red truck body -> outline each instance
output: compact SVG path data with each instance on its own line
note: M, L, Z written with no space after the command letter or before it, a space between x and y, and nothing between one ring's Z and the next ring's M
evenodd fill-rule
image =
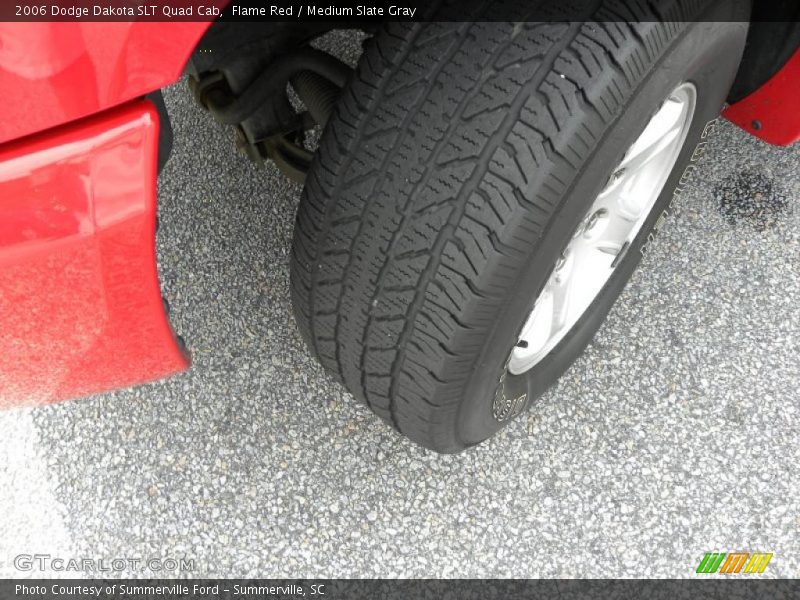
M210 23L106 23L0 23L0 87L6 95L6 109L0 127L0 407L49 402L127 386L166 376L186 368L189 362L171 330L162 305L155 260L156 189L159 116L151 103L141 97L178 79L193 49Z

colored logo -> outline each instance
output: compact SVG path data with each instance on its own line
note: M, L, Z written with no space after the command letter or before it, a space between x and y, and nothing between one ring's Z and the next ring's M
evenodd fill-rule
M773 553L706 553L696 570L697 574L740 574L738 573L750 574L763 573L773 556Z

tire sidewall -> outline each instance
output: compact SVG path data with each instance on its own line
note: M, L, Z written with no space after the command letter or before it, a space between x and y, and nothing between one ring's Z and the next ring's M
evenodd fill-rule
M747 28L747 23L700 23L689 23L632 95L578 174L543 236L534 247L503 312L487 341L472 376L466 385L457 425L459 438L465 446L476 444L492 435L520 414L556 380L582 352L602 323L606 315L626 284L642 256L645 246L654 234L654 225L668 215L671 201L708 122L717 117L737 69ZM672 90L686 80L697 87L697 102L692 124L674 167L648 217L628 251L599 295L564 339L541 361L525 373L512 376L506 369L507 359L533 306L555 263L574 230L627 150L642 132L650 118ZM508 418L498 422L493 415L493 402L502 396L520 400L511 408Z

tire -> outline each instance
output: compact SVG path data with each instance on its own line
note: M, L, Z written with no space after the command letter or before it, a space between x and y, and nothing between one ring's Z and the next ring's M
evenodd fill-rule
M291 276L294 309L300 332L321 363L378 415L415 442L439 452L454 453L487 439L523 411L565 371L590 341L636 266L657 219L665 213L674 189L708 121L717 116L733 80L743 50L747 26L724 0L694 13L677 0L658 22L652 15L636 26L620 22L552 23L453 23L389 24L371 40L324 133L299 206L293 248ZM523 373L511 374L506 365L522 329L562 251L625 153L675 86L688 81L696 86L696 106L678 157L648 217L600 293L562 340L539 362Z

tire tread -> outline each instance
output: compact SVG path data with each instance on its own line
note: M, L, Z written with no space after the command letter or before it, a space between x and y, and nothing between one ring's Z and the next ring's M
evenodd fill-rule
M292 254L292 296L300 332L322 364L378 415L418 443L445 453L464 448L455 426L464 385L522 264L553 218L569 185L640 80L678 32L675 26L652 22L637 25L598 23L460 23L390 24L371 40L324 133L301 200Z

